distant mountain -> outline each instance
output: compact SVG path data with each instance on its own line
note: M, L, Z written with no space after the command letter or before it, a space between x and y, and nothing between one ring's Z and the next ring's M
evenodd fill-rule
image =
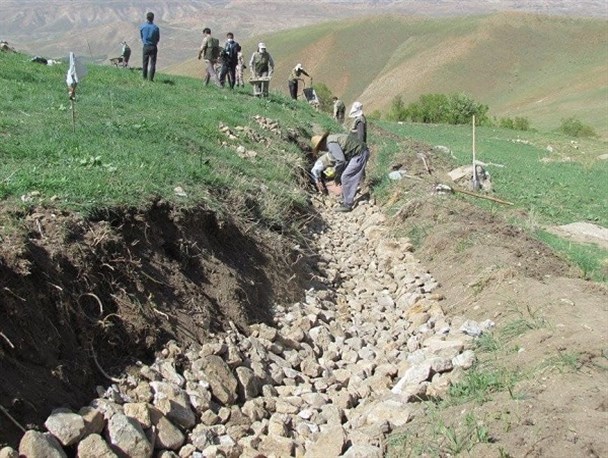
M286 82L290 69L300 61L314 78L315 83L323 83L348 103L358 99L362 101L368 113L377 110L385 113L398 95L407 105L423 94L465 92L480 102L489 106L492 115L502 117L528 117L534 127L546 130L558 127L562 119L573 116L594 127L603 137L608 137L608 21L604 19L580 19L519 13L497 13L490 15L442 18L423 18L401 17L394 15L349 19L260 36L266 43L276 63L276 70L271 85L287 93ZM200 62L191 60L166 70L171 73L199 76L202 72ZM255 46L254 42L244 42L248 57Z
M456 16L503 11L518 11L571 16L608 16L606 0L464 0L457 1L431 0L317 0L303 2L299 0L192 0L188 1L168 0L151 0L143 3L137 0L3 0L0 18L0 39L5 40L22 52L54 58L65 56L71 51L98 62L104 62L120 53L120 41L127 40L135 50L131 61L136 65L140 58L138 27L144 19L147 10L155 11L157 24L161 27L161 47L158 64L161 68L183 61L195 55L201 39L202 27L211 27L215 34L221 37L232 30L240 40L257 35L345 18L375 14L404 14L428 16Z

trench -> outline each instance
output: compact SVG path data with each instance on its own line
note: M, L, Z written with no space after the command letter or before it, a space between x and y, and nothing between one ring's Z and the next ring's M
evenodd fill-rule
M78 425L70 438L57 438L55 445L69 456L82 456L92 447L104 447L120 456L283 456L383 456L387 434L409 421L415 413L417 401L443 396L452 382L473 362L474 354L468 349L473 338L462 332L462 322L452 321L443 312L437 282L415 257L408 239L391 237L380 208L363 200L351 214L334 213L330 197L313 203L320 217L309 228L308 238L316 263L298 272L301 277L296 283L287 283L292 295L280 294L263 298L274 305L271 314L244 317L242 311L225 316L226 328L209 329L202 339L171 339L150 358L137 361L121 372L114 371L115 384L96 377L98 397L85 404L72 403L70 411L57 411L44 423L55 438L73 422ZM307 257L304 247L294 246L287 266L295 266ZM295 275L290 269L278 269L284 274ZM34 432L28 440L42 440ZM128 430L127 440L118 432Z

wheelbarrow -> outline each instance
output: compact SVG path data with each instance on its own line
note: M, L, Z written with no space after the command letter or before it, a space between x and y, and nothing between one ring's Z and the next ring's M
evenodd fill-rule
M303 89L303 93L305 98L310 105L317 109L320 107L320 101L311 83L311 87L304 87Z
M271 78L270 76L263 76L259 77L250 77L249 82L253 87L253 95L259 97L268 97L269 89L270 82Z

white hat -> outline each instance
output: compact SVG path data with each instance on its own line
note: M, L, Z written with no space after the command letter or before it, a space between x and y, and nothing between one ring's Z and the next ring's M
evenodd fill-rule
M265 43L261 42L258 44L258 48L261 49L266 49L266 47Z
M355 118L362 115L363 113L363 106L361 102L357 101L355 102L354 102L349 113L349 117L354 118Z
M298 69L303 69L303 67L301 63L298 63L295 68Z

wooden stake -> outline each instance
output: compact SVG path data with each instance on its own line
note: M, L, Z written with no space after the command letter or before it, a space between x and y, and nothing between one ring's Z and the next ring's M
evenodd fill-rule
M472 148L473 164L472 162L473 168L473 189L476 191L479 187L479 182L476 169L476 149L475 126L475 114L472 117Z
M74 99L72 98L70 98L71 108L72 113L73 129L74 134L75 132L75 108Z

